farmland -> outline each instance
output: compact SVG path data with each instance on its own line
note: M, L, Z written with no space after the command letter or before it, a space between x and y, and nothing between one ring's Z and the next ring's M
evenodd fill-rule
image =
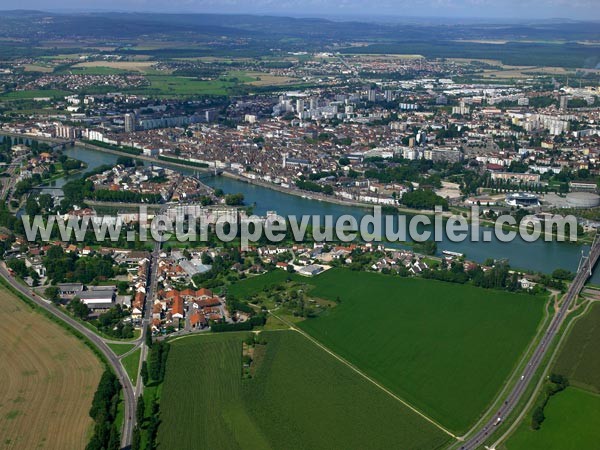
M335 300L339 296L342 303L319 317L302 322L298 325L329 348L349 361L429 416L457 433L463 431L473 422L492 400L533 337L543 312L543 298L429 280L397 278L379 274L338 270L331 270L309 281L315 288L308 293L312 296Z
M92 421L88 414L92 399L102 372L102 365L93 353L81 342L58 325L33 310L2 288L0 294L0 319L3 324L0 328L0 358L3 362L3 381L0 387L0 449L84 449L89 439Z
M546 418L539 430L535 431L530 428L528 420L521 424L517 431L508 441L505 447L509 450L576 450L597 448L597 444L600 440L600 429L597 425L600 421L600 396L570 386L564 391L552 397L545 409Z
M267 344L257 346L253 364L255 368L252 378L242 379L241 342L247 335L243 333L189 337L172 341L161 397L161 424L157 435L160 448L262 449L292 448L297 449L374 449L378 448L429 449L438 448L448 441L448 436L366 381L298 333L292 331L262 332Z
M56 90L49 90L30 90L16 91L5 93L0 95L1 98L9 100L20 100L38 98L59 98L72 94L68 91Z
M561 351L555 365L554 372L559 373L567 377L570 383L575 386L589 390L596 393L600 393L600 357L598 354L598 348L600 344L600 304L594 304L588 313L577 321L569 335L564 346Z
M117 73L136 71L144 73L153 72L153 66L157 63L150 61L91 61L75 64L72 68L76 69L80 68L91 69L89 68L100 69L111 69ZM107 73L111 73L109 70Z
M230 81L219 79L217 80L205 81L184 77L177 77L166 75L148 75L147 78L151 85L145 88L131 90L135 93L152 94L162 96L177 96L204 95L227 95L227 89L237 86L237 82Z

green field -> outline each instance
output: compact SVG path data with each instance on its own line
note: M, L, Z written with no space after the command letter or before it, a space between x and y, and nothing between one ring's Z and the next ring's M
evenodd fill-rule
M561 351L557 360L553 371L566 376L571 384L600 394L600 356L597 351L600 346L600 304L594 304L586 315L577 320L566 341Z
M130 354L122 359L122 363L127 373L134 384L136 383L140 357L141 348L138 348Z
M531 429L528 421L524 422L507 442L505 446L507 450L591 450L599 448L600 436L600 396L573 387L569 387L551 398L545 409L546 418L539 430L535 431Z
M103 75L124 74L132 73L122 69L118 69L110 67L99 66L97 67L70 67L65 70L73 74L92 75Z
M107 346L118 356L122 355L126 353L134 347L134 344L122 343L124 344L118 343L107 343Z
M150 83L150 86L141 89L137 88L129 91L134 92L138 92L148 94L154 94L164 96L183 96L206 95L227 95L227 89L235 86L237 83L221 80L216 80L206 81L193 78L172 76L173 75L147 75L146 77Z
M21 100L37 98L44 98L48 97L53 98L60 98L73 94L69 91L55 90L26 90L24 91L14 91L0 94L0 98L12 100Z
M228 293L232 294L239 298L246 298L263 290L264 288L276 285L286 281L288 278L297 279L300 277L299 276L287 273L286 271L278 269L261 275L248 278L232 285L227 288ZM302 280L306 281L308 280L302 277Z
M407 279L371 273L333 269L307 281L315 286L309 295L329 299L341 298L341 304L317 318L301 322L299 326L317 339L438 422L456 432L463 432L483 413L513 369L535 333L543 314L544 299L538 297L421 279Z
M165 380L162 386L160 409L161 424L158 433L159 448L206 449L216 450L225 449L272 450L287 449L381 449L385 448L420 449L441 448L449 437L361 377L295 331L264 332L267 342L255 356L255 371L252 379L242 379L242 339L248 335L242 333L188 337L173 341L170 349Z

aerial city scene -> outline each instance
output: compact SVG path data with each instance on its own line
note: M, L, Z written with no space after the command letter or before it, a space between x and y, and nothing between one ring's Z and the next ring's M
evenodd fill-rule
M600 269L595 269L600 253L600 14L596 0L374 0L281 0L106 0L2 0L0 10L0 450L600 450Z

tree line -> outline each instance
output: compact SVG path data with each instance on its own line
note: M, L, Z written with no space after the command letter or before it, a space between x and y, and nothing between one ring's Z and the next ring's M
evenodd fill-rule
M117 427L116 420L118 412L119 397L121 390L121 386L115 374L111 370L106 369L101 378L93 399L91 408L89 414L94 422L94 431L90 441L86 447L86 450L120 450L120 433Z

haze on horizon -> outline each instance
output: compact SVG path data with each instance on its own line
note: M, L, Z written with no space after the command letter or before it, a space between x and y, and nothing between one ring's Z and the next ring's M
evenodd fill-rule
M556 18L595 20L600 20L600 8L597 8L597 0L377 0L369 2L367 11L362 0L171 0L167 2L160 0L56 0L50 4L45 0L3 0L1 10L20 9L32 9L44 11L65 11L77 12L92 11L186 13L270 14L300 17L320 16L359 19L379 18L378 20L397 20L403 17L410 18L467 18L529 20Z

